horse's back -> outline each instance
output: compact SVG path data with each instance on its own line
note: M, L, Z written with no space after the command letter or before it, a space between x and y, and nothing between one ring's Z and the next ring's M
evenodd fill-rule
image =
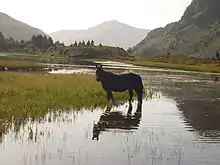
M143 88L143 85L141 76L135 73L131 72L129 73L124 74L122 75L127 78L124 79L133 87L131 88Z
M141 76L135 73L131 72L123 73L119 74L115 74L110 72L107 72L108 74L102 83L103 83L103 87L107 90L116 91L124 91L128 89L134 89L141 90L143 87Z

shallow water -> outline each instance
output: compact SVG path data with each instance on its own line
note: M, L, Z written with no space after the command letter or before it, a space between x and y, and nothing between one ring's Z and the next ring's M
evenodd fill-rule
M160 165L220 165L220 107L220 99L219 82L213 82L209 76L201 75L196 77L191 75L179 75L145 71L140 73L143 77L145 86L150 88L155 92L160 94L160 97L145 100L142 106L141 116L134 115L137 105L135 101L133 105L132 117L127 117L127 112L128 108L127 104L117 107L112 108L109 114L102 109L96 109L93 111L85 110L77 112L62 113L58 118L48 114L41 123L29 122L20 130L16 136L12 130L3 137L0 146L0 164L17 165L31 164L36 165L66 165L79 164L104 165L120 164L131 165L147 164ZM98 135L99 139L92 140L93 135ZM97 122L101 123L95 128Z

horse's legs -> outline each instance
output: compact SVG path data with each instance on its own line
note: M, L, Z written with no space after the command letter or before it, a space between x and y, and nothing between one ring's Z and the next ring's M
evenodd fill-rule
M138 104L141 105L142 105L143 89L135 89L136 95L137 93L138 100Z
M111 98L112 100L115 104L115 100L111 91L107 91L107 98L109 102Z
M129 103L129 107L127 112L127 116L130 116L133 108L131 103L130 105Z
M129 106L133 105L132 104L133 94L133 89L129 89L129 97L130 95L129 102Z
M138 99L139 105L142 105L142 103L143 91L141 89L138 93Z
M108 103L110 101L111 97L111 95L109 91L107 91L107 97Z

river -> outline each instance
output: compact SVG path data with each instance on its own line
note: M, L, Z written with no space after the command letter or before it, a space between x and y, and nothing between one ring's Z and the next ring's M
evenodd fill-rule
M136 101L133 104L132 118L127 118L128 103L111 109L110 113L105 112L103 109L85 110L78 112L73 112L63 113L53 118L53 114L48 114L43 122L29 122L15 135L12 129L4 136L0 138L0 165L89 165L114 165L118 164L129 165L211 165L220 165L220 95L220 82L214 82L209 75L189 74L141 70L134 70L142 76L145 87L149 87L158 94L157 96L144 100L142 107L141 116L134 115L137 105ZM103 123L102 128L97 134L95 125L98 122ZM94 74L94 70L87 68L80 71ZM73 70L66 71L67 73L79 73L79 69L77 72ZM99 139L91 139L95 134ZM59 73L65 73L65 69L63 70ZM50 73L57 73L55 70Z

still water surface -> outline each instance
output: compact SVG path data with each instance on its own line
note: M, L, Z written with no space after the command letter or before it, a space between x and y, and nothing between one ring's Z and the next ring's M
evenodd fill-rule
M75 112L63 113L56 117L51 114L46 117L41 123L35 123L29 122L23 127L17 135L12 131L1 138L0 149L0 164L3 165L99 165L114 165L118 164L129 165L220 165L220 99L219 82L212 82L211 77L203 76L192 76L188 75L147 72L140 72L144 80L145 86L150 88L160 95L154 98L145 100L142 106L141 116L134 115L137 105L136 101L133 104L132 118L127 117L128 104L122 105L111 109L110 113L105 113L104 109L86 110ZM102 123L101 130L97 133L95 125L98 122ZM91 140L94 134L98 136L98 140Z

